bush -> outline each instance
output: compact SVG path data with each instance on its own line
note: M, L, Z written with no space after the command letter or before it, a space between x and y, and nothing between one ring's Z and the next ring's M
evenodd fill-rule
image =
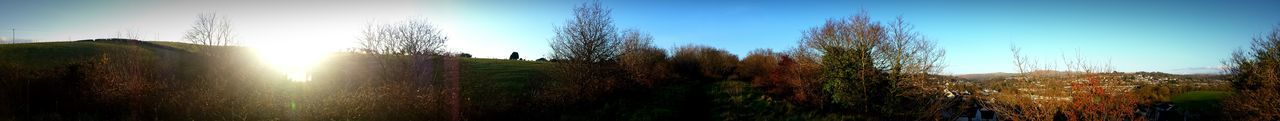
M765 91L774 94L787 93L785 91L789 91L790 85L785 82L780 82L783 81L770 78L779 73L772 72L779 68L779 56L770 49L758 49L750 52L748 56L746 56L738 66L736 71L737 73L738 80L747 80L754 86L760 88L764 88Z
M688 45L677 48L672 60L674 67L680 77L681 76L687 79L707 81L718 81L728 79L729 76L733 74L733 71L737 64L737 56L729 53L724 50L703 45Z
M623 50L620 55L619 60L620 66L627 72L628 72L631 79L644 86L654 86L657 81L667 80L670 74L667 59L666 50L652 46L652 37L647 34L632 30L627 32L623 36Z

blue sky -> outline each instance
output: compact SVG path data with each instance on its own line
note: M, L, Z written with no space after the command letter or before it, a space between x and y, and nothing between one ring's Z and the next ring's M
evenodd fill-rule
M968 1L961 2L941 1L687 1L680 0L631 1L604 0L604 5L612 9L615 25L623 29L636 29L653 34L659 47L672 47L688 44L703 44L726 49L741 56L754 49L769 48L784 50L794 47L802 31L819 25L828 19L852 15L865 9L875 21L887 21L901 15L921 33L947 51L944 73L957 74L999 72L1012 72L1010 44L1022 47L1024 53L1043 63L1056 63L1063 55L1074 56L1077 52L1098 63L1110 62L1118 71L1160 71L1174 73L1212 73L1237 48L1246 47L1250 38L1268 30L1280 21L1280 2L1274 1ZM351 47L361 27L372 22L392 21L413 18L425 18L438 26L450 37L449 49L485 57L501 58L513 51L521 52L525 59L535 59L548 54L547 41L552 37L554 28L570 17L572 7L584 1L465 0L461 1L255 1L244 0L217 1L94 1L0 1L0 27L18 29L18 38L51 41L107 37L113 37L119 33L133 33L150 40L178 41L198 12L216 12L230 16L239 38L251 45L272 45L276 43L311 43L318 48L333 49ZM10 37L6 28L3 38Z

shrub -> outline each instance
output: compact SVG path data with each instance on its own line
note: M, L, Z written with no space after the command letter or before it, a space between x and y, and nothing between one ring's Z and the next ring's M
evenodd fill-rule
M780 81L784 81L770 78L780 73L775 72L779 65L779 55L770 49L758 49L750 52L739 64L736 69L738 80L747 80L754 86L762 88L767 92L774 94L787 93L781 91L789 91L790 85L785 82Z
M669 71L666 50L652 46L652 37L648 34L633 30L631 30L623 34L623 50L620 55L619 60L620 66L627 72L628 72L631 79L644 86L652 86L659 81L668 79Z
M677 73L684 78L695 80L708 81L716 81L728 79L729 76L732 75L733 71L737 64L737 56L729 53L724 50L703 45L688 45L677 48L675 54L672 59L672 62Z

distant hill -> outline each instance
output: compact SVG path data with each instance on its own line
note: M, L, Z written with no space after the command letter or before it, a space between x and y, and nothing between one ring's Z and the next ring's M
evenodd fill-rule
M1184 75L1159 72L1106 72L1097 74L1102 77L1112 79L1117 79L1129 83L1171 83L1175 82L1180 83L1222 83L1228 79L1227 75L1215 74L1188 74ZM998 82L1004 82L998 80L1004 80L1016 77L1021 75L1018 73L1007 73L999 72L997 73L990 73L970 74L958 75L954 77L966 79L977 83ZM1029 72L1044 77L1069 76L1071 74L1078 74L1078 72L1052 71L1047 70Z
M957 75L954 77L971 80L985 80L1000 79L1011 76L1015 75L1017 73L1010 73L999 72L995 73L989 73L969 74Z
M35 42L34 40L26 39L15 39L3 38L5 39L0 39L0 44L11 44L26 43L30 43Z

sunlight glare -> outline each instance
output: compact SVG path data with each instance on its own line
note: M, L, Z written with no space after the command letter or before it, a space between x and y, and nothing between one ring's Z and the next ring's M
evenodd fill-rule
M286 75L287 79L296 82L303 82L310 81L311 77L309 73L320 62L326 58L331 51L313 46L300 45L292 44L294 45L276 44L265 44L257 46L254 46L254 50L259 58L272 68Z

